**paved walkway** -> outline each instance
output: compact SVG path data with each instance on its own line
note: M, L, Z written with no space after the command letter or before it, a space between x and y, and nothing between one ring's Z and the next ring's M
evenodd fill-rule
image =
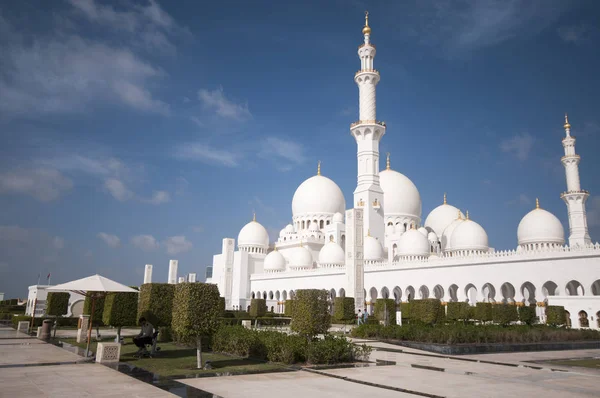
M141 397L145 398L162 397L174 397L170 393L99 364L93 363L83 363L83 358L73 353L15 331L11 328L0 327L0 397L63 397L67 396L86 397Z

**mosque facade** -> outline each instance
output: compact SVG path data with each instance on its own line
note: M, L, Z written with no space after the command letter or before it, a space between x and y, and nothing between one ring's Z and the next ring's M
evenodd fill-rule
M465 301L473 305L477 302L499 302L521 305L537 304L539 316L543 319L545 305L564 305L568 311L572 327L600 327L600 245L592 243L588 230L585 205L590 193L581 188L579 176L580 157L576 152L570 125L565 115L562 163L565 169L567 188L561 195L567 207L569 224L568 239L559 218L542 208L537 198L535 208L523 217L517 228L518 245L514 250L497 251L491 247L485 229L465 212L447 202L446 198L423 219L421 198L418 189L408 177L392 169L388 154L385 170L379 170L380 159L379 144L386 132L386 124L376 118L376 88L381 76L374 66L376 48L372 43L367 14L363 30L364 42L357 48L362 68L353 77L359 89L359 120L349 126L357 145L357 182L352 205L347 208L343 192L334 181L321 174L320 163L316 175L301 183L292 197L292 221L281 230L274 244L256 217L242 228L237 238L223 238L221 252L213 257L212 274L206 281L217 284L228 309L247 310L252 298L264 298L273 312L284 312L286 299L293 299L295 290L312 288L329 290L331 298L342 296L355 298L357 308L371 309L378 298L393 298L398 302L424 298L437 298L444 302Z

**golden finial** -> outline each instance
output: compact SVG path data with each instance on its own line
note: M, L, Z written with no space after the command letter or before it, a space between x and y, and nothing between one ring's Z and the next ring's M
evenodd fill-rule
M368 11L365 11L365 25L362 31L364 35L372 33L371 32L371 29L368 24L368 21L369 15Z
M443 203L444 205L447 204L447 197L446 193L444 193L443 198Z
M370 237L371 236L370 233L370 229L368 229L367 237L368 235Z
M462 219L462 215L460 209L458 211L458 215L457 219Z
M303 243L301 239L300 242L300 247L303 247Z
M391 169L390 162L390 154L391 153L387 152L386 169L389 170Z
M571 125L569 124L568 117L567 113L565 113L565 121L564 128L566 129L570 129Z
M321 162L319 159L318 164L317 176L318 174L320 177L321 173Z
M274 251L277 251L277 247L278 246L274 245Z
M469 216L469 212L467 209L466 214L466 220L470 220Z
M251 221L256 222L256 214L257 213L253 212L253 220Z
M330 235L330 242L333 242L334 240L334 239L333 235Z
M539 199L537 197L536 200L536 209L540 209Z

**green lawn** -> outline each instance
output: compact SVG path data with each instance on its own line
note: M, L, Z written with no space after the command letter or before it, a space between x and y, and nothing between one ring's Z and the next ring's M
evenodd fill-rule
M162 348L155 357L138 359L132 355L138 350L128 337L126 344L121 347L121 361L163 376L184 376L200 374L235 373L242 374L252 372L279 371L285 370L284 365L268 363L244 358L240 358L219 354L207 352L202 353L203 362L211 361L213 370L202 370L196 369L196 349L192 348L179 346L172 343L159 343L158 346ZM85 343L76 343L75 339L59 339L70 344L85 348ZM97 344L94 340L90 345L90 350L95 353ZM114 338L107 338L100 341L113 342Z
M576 359L572 360L559 360L543 362L546 364L550 364L562 366L584 367L589 368L600 369L600 359Z

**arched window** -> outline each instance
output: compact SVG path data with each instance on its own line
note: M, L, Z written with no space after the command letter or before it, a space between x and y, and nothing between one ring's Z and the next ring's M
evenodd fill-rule
M580 311L578 315L579 315L579 323L580 327L588 328L589 326L589 322L587 313L584 311Z
M320 229L323 229L324 227L324 220L320 220Z

